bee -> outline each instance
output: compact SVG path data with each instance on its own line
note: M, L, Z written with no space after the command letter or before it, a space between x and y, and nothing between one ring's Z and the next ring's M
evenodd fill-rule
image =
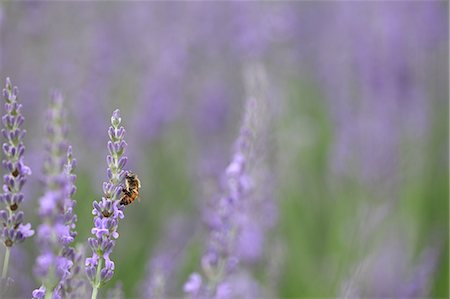
M139 190L141 186L140 180L138 179L137 175L131 172L128 172L125 176L125 188L122 189L123 194L120 200L120 204L125 205L127 205L133 203L139 196Z

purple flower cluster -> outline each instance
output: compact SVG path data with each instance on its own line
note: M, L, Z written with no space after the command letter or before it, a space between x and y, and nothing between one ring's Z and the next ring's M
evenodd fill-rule
M47 129L46 156L44 160L44 178L45 190L44 194L40 199L39 214L43 222L37 229L37 240L41 253L36 261L35 274L42 282L42 286L33 292L33 298L42 298L49 293L53 298L72 297L72 291L77 289L80 285L74 282L74 278L80 271L80 255L71 245L76 235L75 228L77 218L73 211L76 202L71 198L77 189L74 184L76 177L73 173L76 163L72 156L72 150L66 139L67 131L63 106L64 100L60 93L54 92L51 98L50 108L47 113Z
M69 232L69 236L64 243L65 245L62 252L62 256L66 258L72 262L72 266L69 273L61 282L61 291L64 298L79 298L83 295L81 287L84 283L81 270L83 254L83 247L78 247L76 248L69 246L70 242L70 238L76 236L75 225L76 225L77 217L74 213L76 202L71 198L76 190L75 184L76 176L74 170L76 166L76 161L72 155L72 147L69 145L67 152L67 158L66 163L64 166L64 171L69 182L67 187L68 193L65 199L64 206L64 219L66 228Z
M208 281L204 281L201 275L197 273L192 273L184 287L184 291L192 297L223 298L229 292L230 286L228 282L230 274L234 272L238 266L239 260L236 250L236 241L240 233L240 214L244 203L248 197L252 188L252 181L248 173L248 145L250 133L244 126L237 141L237 148L234 154L231 162L226 169L225 174L225 191L213 204L212 215L207 218L210 231L207 247L201 262L203 271Z
M110 259L110 255L115 245L115 240L119 235L117 231L118 227L118 221L124 217L123 211L123 207L120 203L120 196L123 187L121 183L126 175L123 169L127 162L127 158L124 154L127 145L124 139L125 131L121 123L120 110L115 110L112 115L111 120L111 125L108 131L109 136L107 161L108 167L107 169L108 181L103 183L103 196L100 202L94 201L93 205L94 227L91 231L94 236L88 239L89 244L93 252L92 257L86 259L85 264L87 274L92 284L93 288L92 298L96 297L99 287L112 278L114 271L114 262Z
M407 9L410 3L402 2L391 3L378 1L355 6L343 2L335 4L335 9L329 11L329 30L324 30L319 39L317 55L317 71L329 103L330 118L333 122L335 134L330 153L330 163L331 173L337 177L356 177L365 188L372 189L378 193L380 189L391 196L400 182L401 168L399 164L402 159L408 158L414 161L425 154L422 147L412 146L407 155L400 155L398 150L404 142L403 138L417 142L426 138L430 123L428 119L430 104L427 94L427 83L422 79L433 54L429 54L435 46L442 29L448 26L437 25L442 22L442 9L437 2L412 10ZM413 163L408 172L420 171L420 163ZM413 27L417 27L412 34L404 34ZM344 31L352 34L342 35Z
M257 297L261 289L258 283L252 277L246 264L255 263L261 258L267 232L274 224L277 212L273 207L270 189L273 185L270 181L268 166L268 129L270 121L268 78L264 67L261 63L253 63L246 66L244 70L247 97L245 110L239 136L236 141L233 157L224 174L223 187L224 191L212 203L212 208L206 211L205 216L209 231L206 249L201 261L204 276L194 272L184 286L184 290L190 297L199 298L214 298Z
M30 224L23 224L24 213L18 209L24 198L24 196L21 191L26 181L26 177L31 174L30 168L25 165L23 161L23 157L25 149L23 142L23 138L25 134L25 130L21 128L24 122L24 118L21 113L22 105L17 102L18 88L12 86L10 79L6 78L6 87L3 91L4 100L6 101L5 106L6 113L2 118L2 122L4 127L1 131L3 136L7 141L2 146L5 158L2 161L3 168L7 171L4 177L3 193L0 198L3 207L0 211L0 220L2 228L1 232L1 238L6 248L5 258L3 267L2 278L6 278L6 274L8 266L10 248L15 244L23 242L26 238L31 237L34 233Z

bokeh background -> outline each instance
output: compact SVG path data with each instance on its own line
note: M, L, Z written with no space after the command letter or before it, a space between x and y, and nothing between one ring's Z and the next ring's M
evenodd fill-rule
M0 5L0 75L3 86L8 75L19 88L27 128L25 160L34 171L26 187L25 216L35 227L40 223L37 214L38 200L43 191L40 179L44 149L44 118L51 88L58 88L66 98L70 128L69 138L77 161L77 243L85 245L92 226L92 201L101 197L101 183L106 177L107 129L112 111L119 107L127 133L129 167L139 174L142 182L142 201L128 207L119 228L120 237L112 257L116 264L115 276L100 292L105 299L109 291L122 289L127 298L144 297L155 276L163 281L169 298L183 296L182 287L191 272L199 270L207 229L203 222L208 204L219 191L221 178L231 158L234 141L238 136L248 98L264 95L269 113L260 116L267 129L261 131L265 140L259 151L260 175L266 179L255 187L261 197L240 240L242 281L251 281L265 297L292 298L325 298L334 297L449 298L448 164L448 49L448 1L234 2L99 2L2 1ZM34 240L30 239L13 252L11 272L16 281L14 295L29 298L32 290L41 284L33 278L32 267L38 252ZM261 79L255 91L248 79L255 71Z

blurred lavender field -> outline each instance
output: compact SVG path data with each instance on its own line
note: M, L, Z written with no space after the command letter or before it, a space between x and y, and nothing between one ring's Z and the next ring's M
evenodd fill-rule
M108 129L112 112L118 108L125 131L127 168L138 174L142 184L139 201L125 207L111 257L115 264L113 278L100 289L98 298L449 298L449 178L448 143L449 26L448 1L296 2L23 2L4 1L0 3L0 83L4 87L8 76L19 89L19 102L23 104L25 161L32 171L23 190L22 211L35 230L45 219L38 212L48 179L44 174L46 124L51 91L56 87L65 99L67 138L77 162L76 174L75 213L78 218L74 246L83 246L85 257L93 255L87 241L93 227L93 200L100 201L103 194L102 183L107 179ZM14 280L5 297L28 298L42 283L34 265L43 248L34 236L12 248L8 276ZM84 258L80 265L86 291L79 298L90 298L92 289L84 273ZM1 246L0 262L5 254L5 246Z

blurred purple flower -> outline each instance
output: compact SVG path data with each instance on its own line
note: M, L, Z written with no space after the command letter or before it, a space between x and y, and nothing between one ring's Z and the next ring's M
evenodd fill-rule
M77 275L79 274L79 265L81 253L70 246L76 235L75 227L77 218L73 211L76 202L71 198L77 189L74 185L76 177L73 173L76 163L72 156L72 149L67 143L67 130L63 98L61 94L55 91L51 97L50 106L47 112L47 138L45 146L46 154L43 167L45 191L40 200L39 215L44 222L37 228L37 242L42 254L37 258L34 270L43 285L32 293L38 299L42 292L54 298L60 297L69 298L75 297L76 290L75 285L79 286Z
M320 83L324 85L329 104L335 135L329 157L331 170L336 174L358 179L360 183L379 191L380 184L388 193L401 182L402 160L409 159L413 163L404 163L413 166L407 172L416 171L421 167L416 158L425 155L423 146L417 146L417 141L425 139L431 123L428 117L431 108L427 83L423 78L427 76L427 67L430 63L430 51L437 54L442 44L446 43L447 35L442 25L448 17L440 2L407 3L369 2L352 5L342 2L328 5L317 12L328 14L328 20L325 28L319 36L318 53L316 61ZM415 142L407 154L400 155L400 148L406 142Z
M202 285L202 276L199 274L195 272L189 276L189 277L187 281L184 285L183 287L183 291L187 294L191 295L196 296L200 290L200 289Z
M249 265L260 262L267 248L266 240L268 232L276 225L278 212L276 203L274 199L274 193L276 181L275 176L271 168L273 166L269 158L272 150L269 138L269 130L271 126L271 105L269 81L264 65L255 63L247 66L245 70L245 85L248 97L246 111L246 116L241 134L247 137L240 141L243 147L248 147L248 156L251 166L248 176L251 180L245 179L242 183L253 190L241 207L242 211L237 218L240 228L240 232L236 239L236 252L240 262ZM229 167L228 172L239 171L236 167Z
M103 196L101 202L93 201L94 227L91 232L95 236L88 239L93 255L85 260L86 272L91 282L93 289L92 298L96 298L98 290L104 283L111 279L114 273L115 266L113 261L111 261L109 256L115 245L115 240L119 235L117 231L118 227L118 221L124 217L123 211L123 207L120 203L120 196L123 187L122 182L125 176L125 172L123 168L126 164L128 158L124 155L127 145L124 140L125 130L121 123L120 110L115 110L112 115L111 120L111 125L108 130L109 140L107 146L108 150L107 161L108 166L107 171L108 181L103 183Z
M184 286L184 290L192 297L204 296L209 297L218 297L223 295L226 289L226 281L229 275L235 270L238 263L238 258L235 251L235 243L240 231L239 222L239 215L244 202L247 198L252 185L247 172L247 156L249 140L249 133L248 128L243 128L237 142L237 147L231 162L225 171L225 176L226 190L218 197L217 201L213 202L213 207L208 218L210 231L207 243L207 248L202 258L202 267L207 279L205 285L199 286L202 282L201 276L197 273L192 274L187 282ZM247 125L244 120L244 126Z
M266 73L263 66L255 63L248 66L245 70L246 85L248 96L246 103L244 116L239 136L236 141L232 160L226 168L223 177L223 192L211 202L211 207L205 213L205 219L209 229L209 234L206 247L201 263L206 279L198 279L201 275L195 272L184 286L190 297L199 298L203 297L214 298L233 298L237 296L248 296L246 292L238 293L234 287L235 276L239 271L239 266L242 261L248 262L257 260L261 257L267 228L274 225L273 217L267 217L267 221L255 221L260 218L266 213L262 213L267 205L272 199L269 191L271 184L264 186L256 186L255 183L265 183L261 178L267 179L268 168L262 166L267 150L267 129L269 125L267 83ZM198 291L197 285L202 284ZM255 224L251 225L254 220Z

